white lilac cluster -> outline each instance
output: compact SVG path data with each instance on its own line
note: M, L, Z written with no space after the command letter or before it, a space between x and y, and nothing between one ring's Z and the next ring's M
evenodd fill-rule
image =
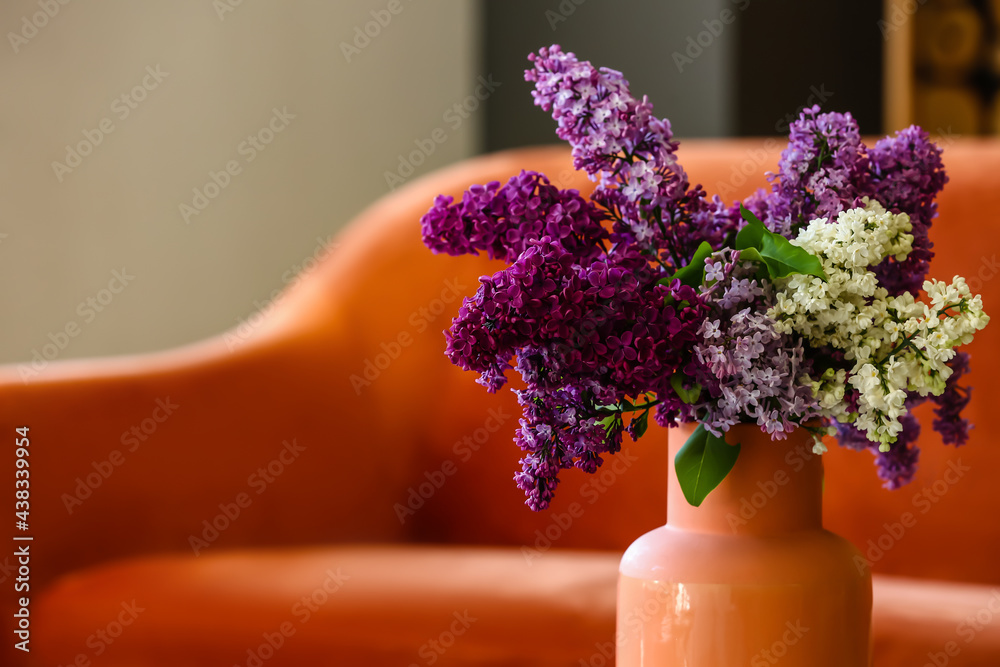
M828 370L821 378L809 379L825 416L852 423L885 452L900 432L907 394L940 395L952 370L946 363L955 355L954 347L971 342L974 332L985 327L990 318L983 312L981 297L972 295L963 278L956 276L950 285L930 279L923 284L929 303L916 300L910 292L891 297L870 269L888 257L903 262L912 248L911 226L908 215L888 213L878 202L864 198L864 207L843 211L832 224L825 219L814 220L791 241L819 258L828 280L798 273L782 281L769 312L778 331L802 335L812 348L841 350L845 360L854 362L850 372ZM848 383L858 392L856 411L843 398Z

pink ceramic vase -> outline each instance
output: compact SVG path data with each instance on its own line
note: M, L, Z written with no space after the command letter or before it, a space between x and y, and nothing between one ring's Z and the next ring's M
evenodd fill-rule
M670 465L667 524L640 537L626 551L620 565L617 618L617 667L865 667L870 666L871 574L859 552L848 542L822 528L823 465L821 457L811 453L812 439L803 429L774 442L755 425L738 425L728 432L726 441L743 445L734 468L697 508L688 504ZM694 429L692 424L670 430L669 443L671 462Z

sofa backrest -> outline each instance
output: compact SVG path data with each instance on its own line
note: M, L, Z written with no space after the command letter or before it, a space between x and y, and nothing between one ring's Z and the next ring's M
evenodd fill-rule
M313 292L317 312L336 302L336 320L349 319L356 378L367 367L375 378L358 390L384 407L385 420L410 420L417 447L410 453L411 479L393 507L379 510L398 514L414 540L520 545L530 559L551 546L622 550L641 533L664 523L667 467L666 432L657 428L613 458L594 476L567 470L549 511L531 513L512 480L520 453L511 441L520 411L509 389L492 396L474 381L475 375L452 367L443 355L445 330L463 297L476 291L478 276L503 267L484 258L435 256L421 246L418 220L439 191L458 197L467 185L505 179L524 168L545 172L556 185L588 191L592 184L572 168L568 151L562 147L509 152L466 162L410 185L367 214L343 240L364 258L348 286L329 295ZM880 487L870 453L832 449L827 456L826 524L863 550L877 572L1000 583L1000 530L996 521L1000 498L989 480L1000 459L990 421L998 392L1000 327L993 325L971 344L974 394L966 415L978 425L966 448L944 447L932 429L929 405L917 411L924 426L920 471L912 484L893 493ZM930 274L945 280L962 273L983 295L988 312L999 304L996 253L1000 230L1000 191L994 180L1000 166L1000 142L959 140L945 146L945 163L951 178L940 199L940 215L931 232L938 253ZM781 145L777 140L683 141L678 154L691 179L730 201L767 184L765 172L776 167ZM316 281L315 287L349 278L331 264L327 277Z
M443 334L464 296L475 292L478 277L502 267L482 257L435 256L421 244L418 220L439 192L458 196L471 184L506 179L525 168L543 171L560 187L590 188L589 180L572 169L568 150L559 147L515 151L474 159L422 178L375 203L339 236L320 265L295 283L249 331L236 330L188 347L132 357L52 362L39 377L23 384L16 365L0 367L0 428L32 427L32 534L47 547L34 558L40 587L58 574L111 558L167 551L194 552L190 538L212 532L207 523L224 524L207 549L349 542L417 541L522 546L529 561L552 547L623 550L636 536L665 522L667 461L666 432L656 428L608 462L596 476L566 471L551 510L531 513L512 480L520 453L512 442L520 411L509 389L493 396L445 359ZM878 572L1000 583L998 514L1000 499L989 478L1000 462L990 420L998 393L998 328L993 324L972 344L974 395L967 414L978 426L966 448L943 447L930 429L931 411L923 409L922 466L914 483L896 492L881 489L868 454L833 449L827 456L826 517L828 526L861 546ZM955 141L944 150L951 179L940 200L941 215L931 234L940 243L931 274L946 278L961 272L982 292L988 313L998 304L997 260L1000 148L996 142ZM683 142L679 155L692 180L733 200L766 183L764 172L778 163L778 141ZM254 472L281 456L286 438L307 448L272 481ZM241 494L253 501L229 522L222 514ZM157 422L158 399L181 406L167 419ZM138 447L128 438L136 427L146 432Z

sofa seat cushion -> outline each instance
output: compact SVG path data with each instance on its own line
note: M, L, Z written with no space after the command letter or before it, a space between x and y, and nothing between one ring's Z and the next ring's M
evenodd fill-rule
M465 666L612 666L618 553L553 550L526 558L519 549L395 545L391 546L343 546L307 549L223 551L198 557L183 555L148 557L110 563L63 577L42 595L33 611L36 631L32 654L38 665L124 667L267 667L333 665L412 667L460 665ZM1000 588L880 576L874 576L874 664L880 667L918 667L926 664L971 667L1000 665Z
M528 561L519 549L449 548L405 546L348 546L311 549L234 551L199 556L181 555L140 558L105 565L63 577L38 601L34 654L42 665L84 665L86 660L103 667L151 667L351 665L406 667L410 665L578 665L580 659L590 660L599 642L612 642L618 553L551 551Z
M875 575L873 582L874 666L879 667L997 667L1000 663L1000 587Z

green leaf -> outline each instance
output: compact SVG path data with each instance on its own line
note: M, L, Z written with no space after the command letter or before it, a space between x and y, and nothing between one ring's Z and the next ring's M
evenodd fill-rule
M634 429L635 437L638 438L643 436L648 427L648 420L649 410L647 409L641 413L638 417L632 417L635 424Z
M604 429L605 433L610 434L615 428L615 422L621 419L619 414L613 414L606 417L598 422Z
M740 248L740 261L752 261L764 264L765 262L763 257L755 247Z
M689 389L684 389L682 377L680 373L675 373L671 378L670 382L672 387L682 401L687 404L692 404L696 402L700 395L702 388L700 384L695 383L693 387Z
M711 255L714 251L708 243L703 241L699 246L691 260L688 264L675 272L672 276L660 280L660 284L668 284L675 279L679 279L682 284L692 287L700 285L703 281L705 265L705 259Z
M737 233L736 242L737 249L741 249L752 247L759 247L763 231L767 231L767 229L755 214L747 209L740 202L740 209L741 217L748 223Z
M815 276L827 280L819 259L802 248L792 245L788 239L767 229L753 213L740 204L741 215L748 222L736 236L736 249L741 251L741 259L763 262L771 278L783 278L796 273Z
M705 429L704 425L700 424L675 457L675 471L684 496L691 505L698 507L711 491L717 487L733 468L741 448L740 444L728 445L724 438L717 438Z

